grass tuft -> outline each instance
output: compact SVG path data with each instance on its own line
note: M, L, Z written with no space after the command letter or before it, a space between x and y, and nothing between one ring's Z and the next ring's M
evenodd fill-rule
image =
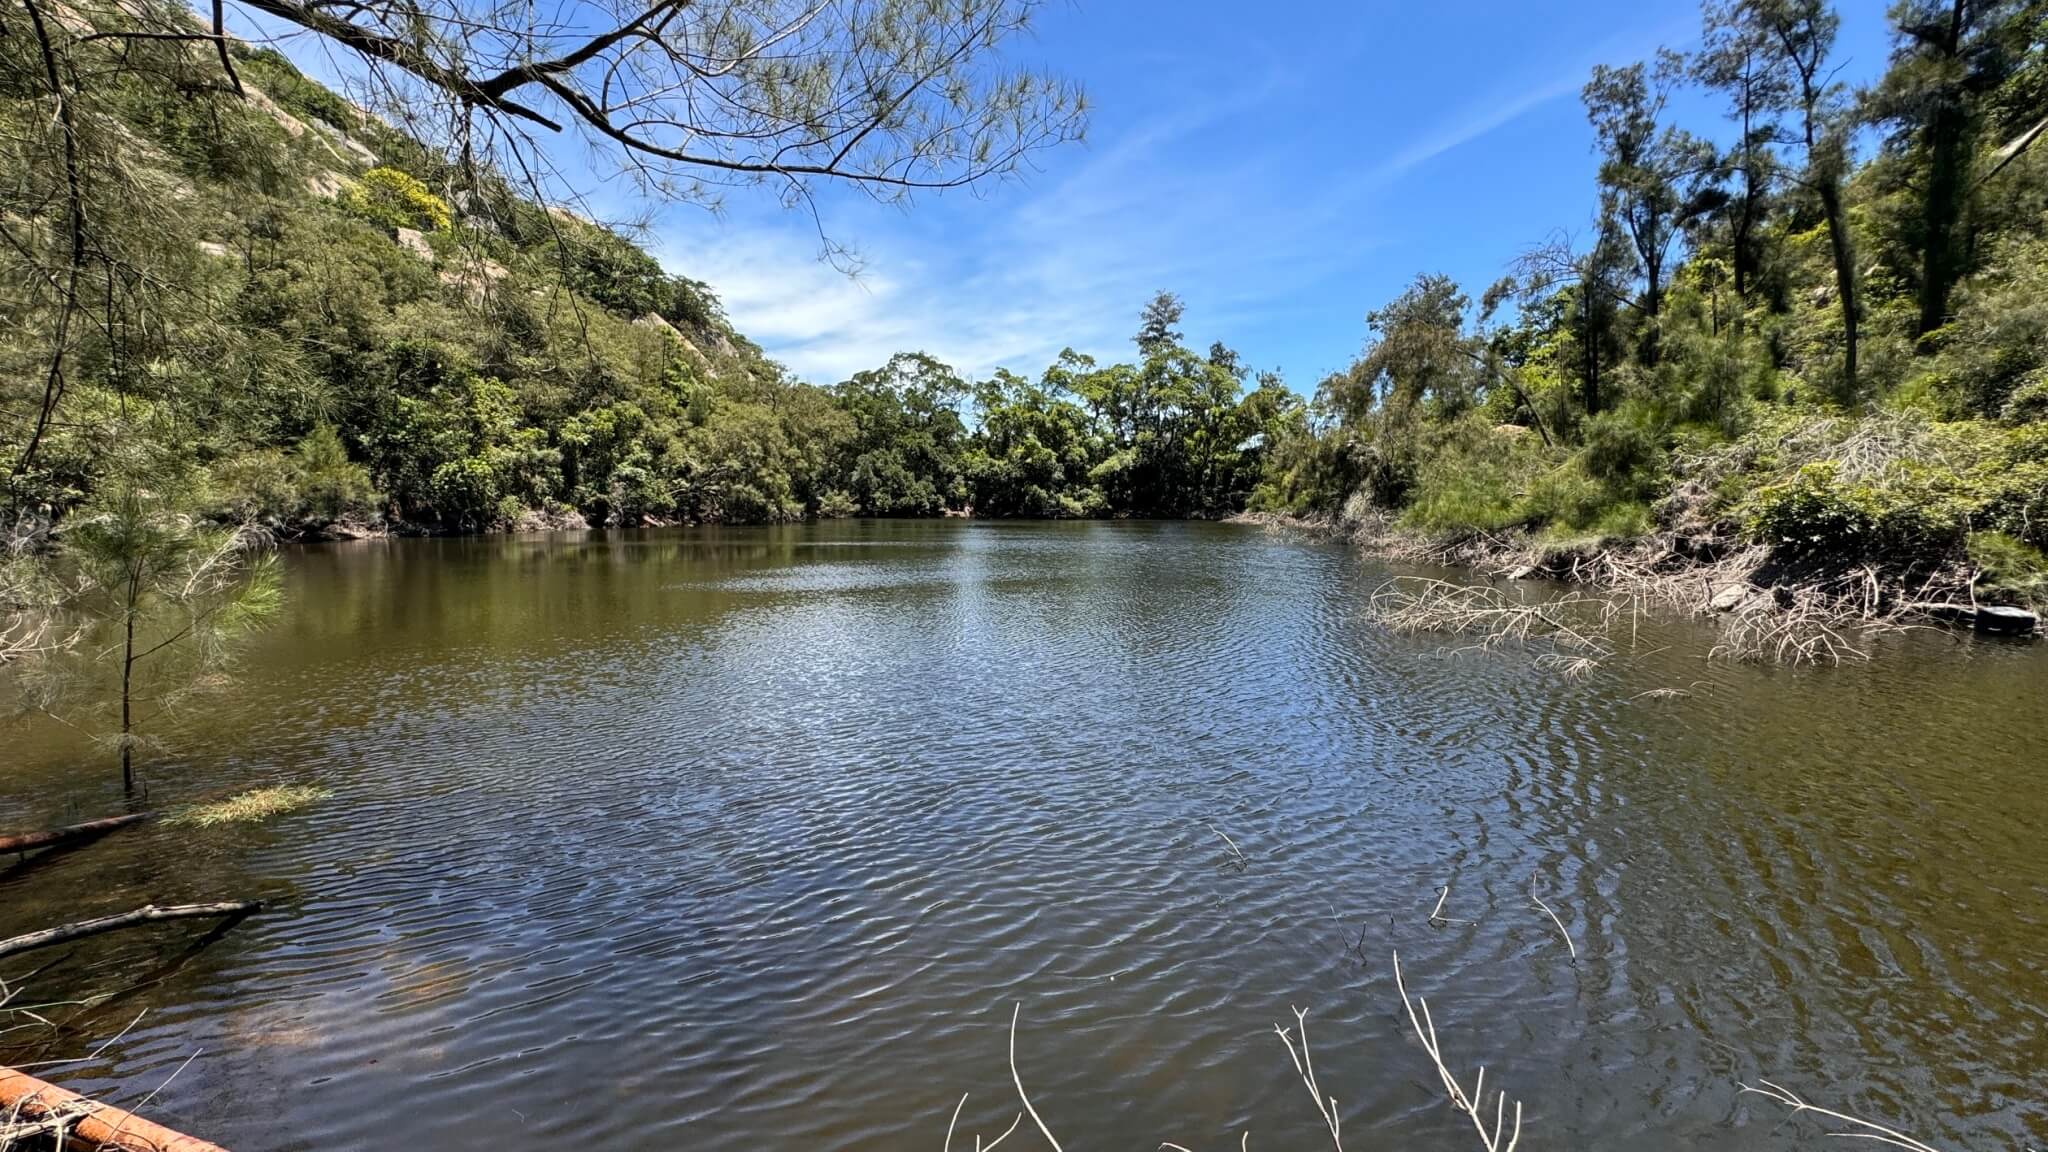
M331 792L324 788L296 785L281 785L250 790L217 802L192 806L174 813L166 822L174 825L202 827L258 822L303 808L331 796Z

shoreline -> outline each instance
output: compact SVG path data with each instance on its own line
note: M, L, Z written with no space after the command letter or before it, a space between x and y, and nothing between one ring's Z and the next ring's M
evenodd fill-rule
M1935 625L2006 638L2041 638L2039 615L2024 607L1978 601L1975 572L1960 567L1924 573L1886 570L1874 564L1837 572L1803 571L1779 561L1769 547L1721 534L1660 533L1625 539L1546 539L1528 532L1440 534L1404 528L1387 517L1297 516L1247 512L1226 521L1338 541L1383 558L1467 570L1475 581L1428 581L1418 593L1401 591L1397 579L1376 598L1375 613L1399 631L1484 632L1489 641L1507 638L1497 630L1519 600L1499 593L1498 585L1543 580L1571 588L1565 602L1596 611L1606 622L1655 610L1698 619L1719 619L1723 636L1713 654L1743 662L1836 663L1869 659L1857 636ZM1551 638L1587 634L1554 614L1541 621L1538 632ZM1496 595L1474 599L1459 588L1492 587Z

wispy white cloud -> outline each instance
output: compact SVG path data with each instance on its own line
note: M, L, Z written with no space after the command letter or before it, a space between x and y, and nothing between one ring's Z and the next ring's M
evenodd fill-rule
M977 377L1003 366L1034 373L1068 345L1096 354L1120 354L1149 293L1170 286L1197 298L1207 331L1248 300L1242 284L1279 261L1307 259L1308 236L1287 237L1285 220L1253 224L1244 207L1265 175L1254 165L1202 167L1177 162L1174 154L1224 117L1256 102L1257 89L1159 120L1084 153L1044 188L1011 188L964 209L975 217L973 228L936 229L847 203L827 213L827 228L860 241L863 270L851 278L818 258L817 238L792 217L681 217L657 232L659 252L672 269L712 283L737 326L802 377L825 381L880 364L898 350L922 349Z
M1539 107L1577 91L1583 82L1581 74L1564 74L1521 92L1471 107L1445 125L1436 126L1376 169L1373 176L1380 180L1391 179L1504 127Z

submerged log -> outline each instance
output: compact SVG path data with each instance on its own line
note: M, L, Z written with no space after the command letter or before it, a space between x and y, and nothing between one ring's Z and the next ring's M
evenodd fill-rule
M2036 613L2016 607L1943 602L1922 602L1908 605L1909 609L1927 617L1947 623L1970 627L1979 632L1988 634L2024 636L2033 634L2039 628L2039 618Z
M1974 621L1976 631L1990 634L2023 636L2032 634L2038 629L2039 619L2035 613L2017 607L2001 606L1983 606L1978 608Z
M0 1114L17 1127L35 1126L52 1135L61 1130L65 1135L63 1141L51 1140L54 1146L125 1152L226 1152L219 1146L172 1130L115 1107L105 1105L16 1070L0 1066Z
M261 909L260 901L240 901L163 907L147 905L129 912L36 931L0 941L0 957L51 946L140 924L178 919L242 917Z
M47 831L0 836L0 854L21 853L32 850L69 844L98 837L123 827L151 819L155 813L144 812L105 818Z

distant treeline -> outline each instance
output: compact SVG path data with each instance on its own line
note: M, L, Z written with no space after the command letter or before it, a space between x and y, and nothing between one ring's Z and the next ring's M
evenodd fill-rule
M130 42L122 68L80 95L75 143L102 173L87 197L110 276L106 324L67 321L61 420L8 419L0 450L31 464L10 477L10 505L64 513L115 471L181 490L203 516L310 532L336 523L466 531L539 523L764 522L839 515L1222 516L1245 510L1377 517L1422 533L1526 532L1564 542L1676 533L1765 543L1825 564L1974 565L2017 588L2038 573L2048 530L2048 162L2032 141L2048 111L2048 3L1909 0L1893 7L1894 53L1883 76L1863 91L1835 84L1835 13L1819 0L1745 0L1708 7L1700 51L1595 71L1583 94L1600 165L1587 224L1510 257L1511 274L1478 295L1431 274L1368 316L1365 352L1305 399L1219 344L1197 352L1180 335L1181 302L1164 292L1143 311L1131 361L1104 365L1070 351L1033 378L1003 370L977 383L916 352L829 387L798 382L730 326L709 286L668 273L639 247L361 113L266 49L234 48L247 99L221 87L211 55L183 43ZM9 218L39 222L53 243L64 186L42 101L0 100L11 144ZM27 277L10 284L0 386L11 415L36 411L57 321ZM1690 85L1723 103L1725 122L1689 130L1666 115L1671 95ZM0 34L10 74L34 75L39 46L13 21Z

